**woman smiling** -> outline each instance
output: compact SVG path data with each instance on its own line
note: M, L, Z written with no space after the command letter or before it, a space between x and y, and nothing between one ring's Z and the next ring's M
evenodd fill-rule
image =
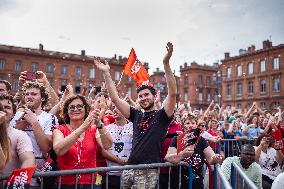
M75 95L70 97L64 102L63 109L63 114L64 120L66 124L60 125L56 127L53 132L53 148L57 155L57 160L59 169L64 170L92 168L96 168L96 149L98 145L105 149L110 148L112 144L112 140L110 135L107 130L100 125L96 126L100 123L101 117L100 111L96 109L90 112L90 106L84 97L80 95ZM78 176L78 184L83 188L91 188L92 181L91 174L86 174ZM74 187L76 180L74 175L70 176L63 176L61 182L63 184L61 188L70 188Z

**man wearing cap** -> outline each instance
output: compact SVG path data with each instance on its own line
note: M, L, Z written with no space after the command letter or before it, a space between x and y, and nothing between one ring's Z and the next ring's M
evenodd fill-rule
M95 59L94 62L98 68L98 69L102 71L104 75L108 91L112 100L120 112L133 123L133 138L132 151L128 160L127 164L132 165L141 164L160 163L160 153L163 141L175 110L176 98L177 91L175 78L170 67L169 63L173 50L173 46L171 43L167 43L167 52L163 60L163 64L164 68L168 91L168 95L164 101L161 109L157 110L155 106L154 107L156 93L155 89L149 85L142 85L137 88L138 98L138 102L142 109L138 110L131 106L124 100L120 99L110 73L110 68L107 62L105 64L101 63L99 59ZM150 169L146 170L124 170L122 176L122 188L140 188L142 189L155 188L157 183L158 175L158 169Z

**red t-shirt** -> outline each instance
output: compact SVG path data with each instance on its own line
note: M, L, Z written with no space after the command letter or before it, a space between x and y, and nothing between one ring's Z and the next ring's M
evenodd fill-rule
M163 145L161 151L161 162L165 162L164 159L166 155L170 144L174 136L177 136L177 131L181 131L181 124L176 121L172 121L169 126L168 130L167 131L167 135L163 143ZM162 167L160 169L161 174L162 173L167 173L169 172L168 168Z
M96 136L96 126L92 126L88 128L82 141L77 140L65 154L61 156L57 156L58 169L62 170L82 169L89 168L95 168L96 166L96 152L97 144L95 136ZM81 174L83 175L79 175L78 184L91 184L92 182L91 178L91 174ZM62 184L75 184L76 182L76 175L68 175L66 176L62 176L61 180ZM67 125L63 124L65 125L60 125L55 127L55 129L57 129L63 133L64 137L67 137L72 132L68 129ZM80 162L79 160L80 157Z
M209 141L209 144L211 148L212 148L215 153L218 153L218 143L215 143L211 141ZM213 136L215 137L219 136L217 132L215 132L211 129L210 128L207 132Z

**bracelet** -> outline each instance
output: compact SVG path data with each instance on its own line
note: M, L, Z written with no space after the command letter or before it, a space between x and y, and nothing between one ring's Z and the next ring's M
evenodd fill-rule
M106 132L101 134L100 132L100 136L106 135L109 131L107 130Z

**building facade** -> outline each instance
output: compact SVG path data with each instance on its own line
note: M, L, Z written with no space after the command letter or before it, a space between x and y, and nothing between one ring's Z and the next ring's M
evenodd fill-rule
M8 80L12 85L12 90L17 92L20 73L23 71L43 71L46 75L51 85L56 90L63 91L68 83L72 84L76 93L80 93L84 87L90 88L93 86L100 86L104 80L103 75L95 66L93 62L94 56L87 56L83 49L80 54L75 54L52 51L45 50L42 44L40 44L38 49L26 48L4 45L0 45L0 79ZM119 57L115 56L111 58L101 58L106 60L109 62L111 70L110 70L113 80L117 82L120 80L126 58ZM132 98L136 98L136 83L128 77L124 75L122 78L119 89L121 93L131 93ZM148 67L148 63L144 66Z
M191 107L195 109L206 109L212 100L220 104L220 89L218 89L218 64L215 63L214 66L202 65L197 64L196 62L192 62L189 66L185 62L183 66L180 66L180 99L181 103L186 103L190 100Z
M267 40L263 41L263 45L262 49L256 50L254 45L250 46L247 50L240 49L238 56L230 57L230 53L225 53L225 57L222 61L220 68L222 75L222 98L223 104L236 107L239 109L249 108L254 101L257 102L258 106L264 109L276 108L284 104L284 63L283 59L284 55L284 44L273 46L271 41Z
M164 101L167 95L168 90L165 76L165 72L160 70L159 68L156 68L156 70L150 77L150 83L153 84L153 85L155 89L160 91L160 95L161 101L162 102ZM179 77L175 75L175 72L174 74L175 76L177 88L177 103L179 100L179 93L180 89L179 84Z

